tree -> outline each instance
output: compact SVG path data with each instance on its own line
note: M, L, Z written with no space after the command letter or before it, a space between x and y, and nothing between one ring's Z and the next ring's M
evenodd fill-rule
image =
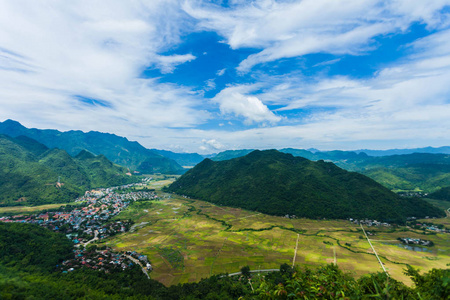
M241 268L241 274L246 277L250 277L251 273L250 275L250 268L248 265Z

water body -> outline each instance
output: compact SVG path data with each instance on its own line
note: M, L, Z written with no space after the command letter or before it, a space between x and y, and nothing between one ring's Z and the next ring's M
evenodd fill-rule
M419 252L427 252L432 253L432 249L431 251L429 248L413 245L409 245L401 243L391 244L393 243L384 243L382 244L391 245L395 245L397 246L405 249L414 251Z

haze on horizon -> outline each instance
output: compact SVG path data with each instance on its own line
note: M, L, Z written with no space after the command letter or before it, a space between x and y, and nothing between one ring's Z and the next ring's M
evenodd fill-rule
M136 140L146 147L183 152L211 153L229 149L256 148L314 148L332 150L408 148L450 145L450 0L407 0L385 1L368 0L238 1L157 0L151 1L44 1L0 0L0 121L12 118L27 127L108 132Z

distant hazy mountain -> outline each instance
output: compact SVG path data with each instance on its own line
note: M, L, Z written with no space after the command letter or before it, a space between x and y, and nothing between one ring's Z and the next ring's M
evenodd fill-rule
M48 148L42 144L27 137L21 137L14 138L4 135L0 135L0 205L23 205L68 202L83 194L85 190L97 187L115 186L138 180L126 175L127 169L113 164L103 155L96 156L83 150L76 158L70 156L65 150ZM56 183L60 180L60 186Z
M195 153L177 153L170 151L165 150L151 149L153 151L163 156L171 159L175 161L180 165L184 167L190 167L194 166L203 160L205 157L199 154Z
M12 120L7 120L2 123L0 121L0 134L5 134L14 137L21 136L27 136L41 143L50 148L57 148L66 150L72 156L76 156L81 150L86 150L97 155L101 154L105 155L108 159L117 164L128 167L134 170L138 170L144 173L156 173L179 174L184 172L183 168L173 160L145 148L137 142L132 142L125 138L117 136L113 134L92 131L85 133L81 131L72 131L62 132L55 130L28 129L17 122Z
M322 161L314 162L304 158L297 157L274 150L260 151L256 150L245 156L228 160L215 162L210 159L206 159L183 175L169 187L170 191L212 202L216 204L237 207L277 215L295 215L300 217L317 218L367 218L392 221L403 221L407 217L444 216L443 212L420 199L411 199L401 198L373 180L361 174L344 170L331 163Z
M357 160L366 159L368 156L364 153L359 154L355 152L347 151L333 150L335 151L326 151L322 152L314 149L314 152L309 150L288 148L277 150L281 152L291 154L294 156L303 157L312 160L331 160L335 161L340 160ZM241 157L255 150L256 149L245 149L241 150L227 150L219 153L215 156L211 158L214 161L219 161L226 160L234 158Z
M405 154L422 153L445 154L450 154L450 146L445 146L441 147L436 147L438 148L430 147L417 148L407 149L401 149L379 150L368 150L370 149L354 150L353 152L359 153L363 152L370 156L379 156L398 155Z
M244 149L240 150L227 150L219 153L211 158L211 160L216 161L220 161L227 160L235 158L244 156L255 150L256 149Z

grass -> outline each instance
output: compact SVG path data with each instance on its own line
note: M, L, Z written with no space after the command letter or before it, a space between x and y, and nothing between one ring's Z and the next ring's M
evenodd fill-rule
M335 251L338 265L343 269L358 277L368 273L382 270L366 239L361 239L361 229L348 221L334 220L289 219L261 214L240 209L217 206L206 202L188 199L173 195L161 201L150 201L146 209L133 207L125 215L133 218L135 222L145 224L132 233L126 233L115 236L103 242L119 251L134 250L148 255L154 269L150 276L166 285L197 281L215 274L236 272L248 264L252 270L277 268L284 263L292 264L298 233L300 237L295 263L316 266L320 264L333 262ZM365 229L376 234L370 239L392 277L411 284L403 273L406 264L419 267L424 271L434 268L445 268L450 262L450 243L446 234L424 235L419 231L397 230L382 227ZM416 252L398 247L396 238L405 236L432 240L435 244L431 252Z
M425 198L423 198L424 200L433 205L444 210L446 210L450 208L450 201L440 200Z
M78 203L72 202L74 203L68 203L48 204L36 206L18 206L0 207L0 214L29 214L51 209L58 208L62 206L80 204Z
M447 228L450 228L450 201L432 199L424 198L424 200L437 207L442 209L446 211L447 215L447 217L446 218L428 219L421 219L417 221L419 222L432 223L438 225L443 225Z

